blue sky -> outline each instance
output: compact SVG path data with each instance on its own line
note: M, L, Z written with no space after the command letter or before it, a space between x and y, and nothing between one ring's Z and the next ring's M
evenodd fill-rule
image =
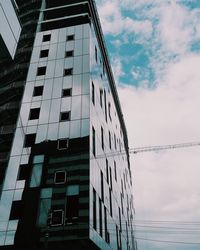
M200 141L200 120L199 115L200 97L200 0L194 0L105 0L97 0L98 8L103 29L122 106L128 131L130 148L135 147L153 145L160 145L189 142ZM169 243L168 241L191 243L199 242L200 218L200 147L190 148L140 154L131 156L131 162L134 178L134 191L136 214L135 220L136 228L136 236L147 240L138 240L139 250L169 250L195 250L200 249L200 245L176 243ZM165 241L161 243L151 241L151 239Z

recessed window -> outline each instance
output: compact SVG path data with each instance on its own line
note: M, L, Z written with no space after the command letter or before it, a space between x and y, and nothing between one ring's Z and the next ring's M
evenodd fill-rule
M94 105L95 103L95 89L93 81L92 83L92 101Z
M60 121L69 121L70 119L70 113L72 112L68 111L66 112L61 112L60 117Z
M102 126L101 128L101 144L103 150L104 148L104 131Z
M72 89L70 88L66 88L68 89L63 89L62 92L62 97L68 97L72 95Z
M66 51L65 53L65 57L73 57L74 53L72 49L71 51Z
M73 74L73 68L67 68L69 69L64 69L64 76L68 76Z
M97 222L96 207L96 192L94 188L93 189L93 227L96 231L97 227Z
M37 72L37 76L45 75L46 73L46 66L42 67L38 67Z
M102 108L103 104L103 91L104 90L100 89L100 105Z
M43 86L36 86L35 88L34 86L33 96L41 96L43 93Z
M23 215L24 211L23 207L23 203L22 200L18 200L20 201L13 201L11 210L10 215L9 221L10 220L14 220L21 219L21 218Z
M35 109L31 109L30 112L29 120L34 120L39 118L40 110L40 108L33 108Z
M69 35L66 37L66 41L70 41L74 40L74 35Z
M55 171L54 182L56 184L64 184L66 181L66 171L57 171L56 173Z
M31 147L35 144L36 134L28 134L26 135L25 136L25 140L24 147Z
M64 215L64 211L60 209L61 210L53 210L52 213L51 217L51 221L50 225L53 226L59 226L63 224Z
M94 137L96 137L95 132L95 130L93 126L92 128L92 147L93 155L96 156L96 141L95 143L96 138Z
M51 34L46 34L48 35L44 35L43 38L43 42L50 41L51 39Z
M44 49L46 50L41 50L40 54L40 58L43 58L48 57L49 51L48 49Z
M19 169L18 180L26 180L28 177L29 173L29 169L28 165L24 164L23 164L19 166Z
M68 138L66 139L62 139L58 140L58 145L57 146L58 150L66 150L68 148L69 144L69 139Z
M95 47L95 57L96 63L98 60L98 55L96 45Z

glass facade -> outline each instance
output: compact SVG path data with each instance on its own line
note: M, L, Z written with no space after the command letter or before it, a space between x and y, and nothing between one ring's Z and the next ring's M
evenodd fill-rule
M0 58L10 56L14 58L21 31L21 25L17 16L17 14L15 10L16 7L11 0L0 0Z
M133 221L134 215L131 172L129 161L127 136L118 98L105 48L95 7L93 1L88 1L84 6L81 0L74 4L68 0L59 2L43 0L35 38L19 115L0 201L0 249L56 249L62 249L66 245L70 249L128 249L136 250L133 229ZM83 11L92 16L87 20ZM70 16L76 11L80 18L76 20L76 15ZM55 20L56 16L60 18L59 24ZM59 7L52 11L51 7Z

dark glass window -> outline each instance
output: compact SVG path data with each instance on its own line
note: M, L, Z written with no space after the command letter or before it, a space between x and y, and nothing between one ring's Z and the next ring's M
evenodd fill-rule
M102 108L103 104L103 91L104 90L100 89L100 105Z
M109 130L109 146L111 150L111 134Z
M98 60L98 55L96 45L95 47L95 57L96 63Z
M94 105L95 103L95 89L93 81L92 83L92 101Z
M57 145L58 150L64 150L68 148L69 144L69 139L68 138L66 139L59 139L58 142L58 147Z
M109 191L109 195L110 209L110 214L112 217L112 192L110 187Z
M79 207L79 199L78 195L74 195L72 196L67 196L66 205L66 213L67 223L69 224L71 223L78 218L79 214L78 215Z
M102 220L102 202L100 198L99 199L99 233L102 238L103 235Z
M72 223L78 218L79 214L79 186L77 185L69 185L67 188L66 206L66 214L67 224L71 224Z
M25 140L24 147L31 147L35 144L36 134L28 134L26 135L25 136Z
M112 171L111 167L109 168L110 172L110 185L112 191Z
M92 148L94 156L96 155L96 142L95 139L96 141L95 136L95 130L93 126L92 128Z
M18 180L26 180L28 177L29 173L29 169L28 165L24 164L22 165L20 165L19 169Z
M30 110L29 120L32 120L40 118L39 117L40 112L40 108L35 108Z
M70 41L74 40L75 36L74 38L74 35L68 35L67 34L66 41Z
M106 178L108 185L109 183L109 173L108 160L106 158Z
M38 86L34 87L33 97L34 96L41 96L43 93L43 86Z
M93 187L93 227L96 231L97 227L97 223L96 208L96 192Z
M51 39L51 34L46 34L48 35L44 35L43 38L43 42L50 41Z
M102 126L101 128L101 144L103 150L104 148L104 131Z
M37 76L45 75L46 73L46 66L42 66L44 67L38 67L37 72Z
M70 51L66 51L65 53L65 57L73 57L74 53L74 51L72 50Z
M104 99L105 113L105 119L107 123L107 103L106 92L104 88Z
M111 105L112 104L108 103L108 111L110 120L112 121L111 114Z
M68 69L64 69L64 76L68 76L73 74L73 68L66 68Z
M23 215L24 211L23 207L23 203L20 199L20 201L13 201L11 210L10 215L9 221L10 220L12 220L21 219Z
M56 173L55 171L54 179L54 183L57 184L62 184L66 182L66 171L57 171Z
M51 226L59 226L63 224L64 212L63 210L59 209L57 210L53 210L52 212L51 221L50 225L51 223Z
M62 92L62 97L68 97L72 95L72 89L70 88L66 88L68 89L63 89Z
M102 170L101 172L101 196L103 202L104 200L104 180Z
M70 119L70 111L65 111L67 112L61 112L60 117L60 121L69 121Z
M114 161L114 169L115 179L117 182L117 172L116 165L116 161Z
M40 58L43 58L48 57L49 51L48 49L44 49L46 50L41 50L40 54Z
M108 234L107 221L107 210L105 206L104 207L104 221L105 235L105 239L107 243L108 241Z

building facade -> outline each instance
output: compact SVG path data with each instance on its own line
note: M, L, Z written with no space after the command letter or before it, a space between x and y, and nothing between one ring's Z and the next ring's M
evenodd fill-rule
M3 129L13 126L13 131L10 135L10 145L3 149L1 153L7 153L6 161L2 156L2 182L0 206L0 249L112 249L120 250L125 249L136 249L133 226L134 211L132 189L132 179L129 159L127 134L109 61L94 1L72 0L48 0L22 1L17 1L19 9L19 17L22 24L22 31L14 60L2 74L5 83L1 88L2 95L15 93L17 84L21 83L22 87L18 89L19 94L17 98L18 106L2 124ZM13 79L6 73L10 70L16 70L16 78L24 63L23 74L18 78ZM9 135L4 132L1 136L3 146L6 140L4 135ZM5 100L4 106L11 103ZM15 113L15 119L11 118Z
M18 18L18 16L16 12L17 5L16 5L15 1L7 0L0 0L0 58L9 57L13 59L15 54L21 31L21 27L20 22Z

